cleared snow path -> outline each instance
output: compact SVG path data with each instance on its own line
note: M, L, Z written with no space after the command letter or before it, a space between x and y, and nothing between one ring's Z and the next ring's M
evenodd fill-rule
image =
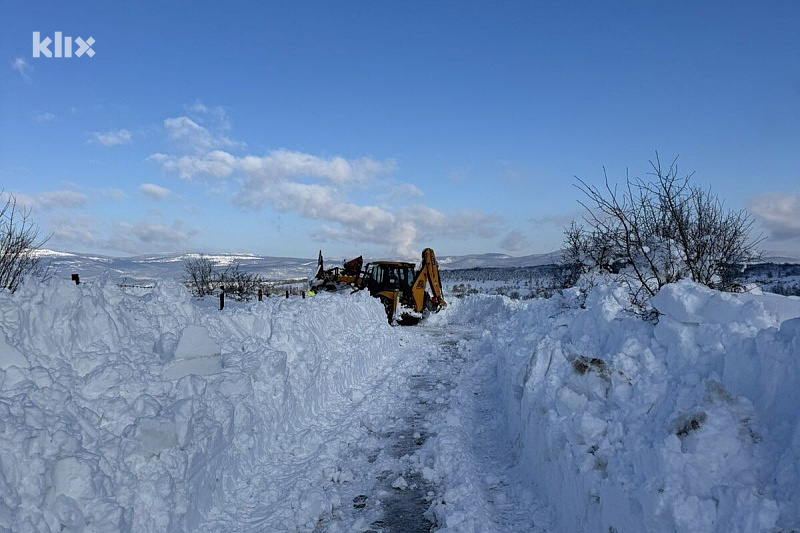
M531 480L520 473L517 467L517 449L511 438L501 401L497 371L498 357L473 348L480 342L472 329L457 330L455 326L447 326L447 333L432 330L430 334L443 336L443 348L454 345L455 359L461 366L448 400L447 409L438 412L430 418L439 429L430 445L440 489L432 509L441 532L542 532L550 530L551 516L546 507L534 499L530 486Z
M362 419L367 434L342 457L338 470L348 473L346 482L340 487L341 505L319 523L315 531L322 532L427 533L432 531L485 532L540 532L550 521L549 515L532 497L524 482L519 481L515 475L516 456L503 417L499 416L495 361L475 358L472 348L480 336L464 327L427 327L414 328L420 348L426 355L383 412L374 412ZM367 398L366 402L379 407L384 402Z

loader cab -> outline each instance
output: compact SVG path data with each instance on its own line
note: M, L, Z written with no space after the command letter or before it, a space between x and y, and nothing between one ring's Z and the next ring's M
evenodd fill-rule
M365 278L367 288L373 296L385 291L399 291L401 295L409 294L415 275L415 267L414 263L383 261L368 264L366 269Z

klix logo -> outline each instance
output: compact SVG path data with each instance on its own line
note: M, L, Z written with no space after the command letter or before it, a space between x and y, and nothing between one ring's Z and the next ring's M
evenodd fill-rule
M54 43L54 54L56 58L69 57L73 57L73 39L69 36L62 37L62 32L55 32L53 40L48 37L42 40L40 37L40 32L33 32L33 57L37 59L41 55L48 57L53 57L53 53L50 49L50 45ZM74 42L78 47L74 52L75 57L80 57L85 54L92 58L95 54L91 47L96 41L90 36L85 42L81 37L77 37Z

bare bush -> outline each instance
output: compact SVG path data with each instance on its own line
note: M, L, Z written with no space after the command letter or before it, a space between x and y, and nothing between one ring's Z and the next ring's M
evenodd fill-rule
M255 296L259 288L263 285L264 281L259 274L242 271L239 262L234 262L221 271L215 267L210 259L202 257L187 260L184 265L186 275L184 281L195 296L200 297L211 295L215 289L222 289L230 297L241 301L248 300Z
M756 247L761 239L751 237L753 220L746 210L729 210L715 193L691 184L692 173L680 178L676 159L664 170L657 153L654 161L650 161L652 169L649 180L627 177L623 187L611 186L606 175L604 191L578 178L577 186L588 199L580 204L588 211L585 219L591 230L574 225L565 230L565 265L571 265L570 269L584 271L594 269L612 272L622 271L623 279L628 282L635 300L654 295L664 285L686 278L716 289L727 291L739 291L738 274L746 263L757 259Z
M589 240L586 232L584 228L573 221L570 225L564 229L564 242L559 272L556 275L556 285L562 289L571 287L575 285L582 274L588 272L588 266Z
M30 210L18 207L16 198L9 193L4 204L0 210L0 287L14 292L19 286L27 275L45 274L44 270L40 268L40 257L35 253L48 239L42 236L40 227L30 219Z
M194 295L198 297L202 297L213 293L214 271L213 263L207 258L201 257L194 259L188 259L184 264L184 268L186 276L185 281Z
M227 294L231 295L234 299L242 301L251 299L257 292L263 281L257 273L246 272L242 271L238 262L234 262L225 269L217 274L216 283L223 288Z

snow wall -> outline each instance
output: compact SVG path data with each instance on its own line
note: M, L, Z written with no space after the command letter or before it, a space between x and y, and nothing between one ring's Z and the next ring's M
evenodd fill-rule
M296 530L332 505L329 496L315 484L322 474L311 472L303 479L291 478L299 466L286 464L292 456L299 462L325 448L319 433L334 422L337 406L360 401L359 387L382 377L389 357L399 353L381 303L365 294L347 296L324 294L308 300L273 298L220 311L192 300L184 287L174 282L159 283L151 293L135 296L123 292L113 284L80 285L54 281L44 286L24 287L15 294L0 292L0 531L27 532L127 531ZM238 516L252 517L253 523L232 526L226 513L238 508ZM242 485L258 473L267 473L257 489Z
M657 324L643 321L628 312L624 288L603 285L592 290L582 309L575 292L545 300L522 302L500 297L473 296L454 303L441 319L451 323L481 325L488 330L479 348L486 357L495 357L502 391L497 409L508 417L513 439L519 444L520 467L535 486L535 491L553 507L556 531L592 531L616 533L667 532L752 532L800 529L800 299L769 295L735 295L716 292L686 281L664 287L651 303L662 313Z

